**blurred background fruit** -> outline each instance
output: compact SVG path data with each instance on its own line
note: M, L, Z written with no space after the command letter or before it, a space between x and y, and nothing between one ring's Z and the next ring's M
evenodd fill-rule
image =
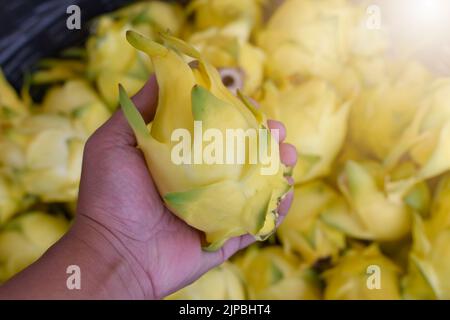
M242 272L248 293L249 299L288 299L293 300L316 299L320 299L319 279L313 270L309 268L299 259L296 256L285 253L281 247L277 246L271 246L260 249L255 246L249 249L236 259L236 264Z
M346 239L342 231L327 223L322 218L322 214L338 209L341 205L346 206L341 201L337 192L331 187L322 181L318 180L300 186L296 186L294 190L294 200L288 215L277 231L278 237L286 252L292 251L297 253L308 263L313 264L319 260L328 258L337 259L341 249L344 249L346 245Z
M0 232L0 283L8 279L35 261L52 245L63 236L68 229L69 223L63 216L50 215L44 212L34 211L25 213L18 217L13 219L3 226Z
M319 79L315 79L296 85L289 86L280 90L275 87L273 83L269 82L264 86L261 101L262 108L267 114L269 118L278 120L284 123L288 132L286 141L292 144L297 148L298 160L293 173L293 177L296 183L302 183L328 174L332 163L341 148L346 136L348 115L350 107L350 101L342 101L331 84Z
M354 300L352 299L371 300L391 300L400 298L399 274L400 272L399 268L388 259L382 255L375 244L366 248L350 249L332 269L326 271L324 274L326 285L324 296L325 299ZM376 279L376 273L379 273L379 280ZM373 280L370 276L373 275Z
M240 271L235 265L228 262L225 262L224 264L209 271L192 284L167 297L168 300L203 300L207 299L212 300L242 300L246 298L246 291Z
M282 121L288 130L286 140L296 146L299 158L297 166L289 173L295 180L295 199L290 212L275 234L266 242L251 246L221 266L210 271L193 284L171 295L172 299L450 299L450 228L450 51L448 2L441 0L386 0L361 1L347 0L209 0L179 1L75 0L83 9L82 31L67 31L64 13L68 4L63 1L45 0L30 11L29 4L0 8L0 16L6 27L0 30L0 64L6 75L0 72L0 283L5 281L34 261L66 232L75 213L83 147L87 139L116 109L119 95L118 84L122 84L129 97L137 92L155 68L150 58L127 43L126 30L134 30L161 44L161 32L181 38L196 49L206 61L218 69L223 83L236 95L239 91L255 102L268 117ZM182 63L197 60L180 53ZM160 136L166 128L159 124Z

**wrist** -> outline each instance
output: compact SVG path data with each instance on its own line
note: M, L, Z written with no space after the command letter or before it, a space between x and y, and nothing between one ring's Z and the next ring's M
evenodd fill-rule
M84 286L84 294L92 298L123 299L151 299L155 298L152 286L150 279L143 268L138 264L135 258L122 242L110 231L100 224L83 215L76 216L74 224L64 240L69 250L72 257L73 264L80 267L82 283L82 292Z
M48 250L41 258L0 287L0 299L136 299L153 298L150 282L146 274L134 265L130 256L116 241L111 241L107 233L99 226L94 226L78 216L70 231L59 241ZM79 287L69 285L75 283L79 284Z

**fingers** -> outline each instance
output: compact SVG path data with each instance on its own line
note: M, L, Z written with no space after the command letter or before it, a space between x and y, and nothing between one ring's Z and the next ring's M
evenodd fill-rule
M282 220L286 215L292 204L293 198L294 198L293 191L294 190L290 190L282 200L278 208L278 212L280 216L279 220L277 222L277 227L282 221Z
M286 137L286 131L285 127L281 122L273 120L268 120L267 122L268 126L271 131L278 130L278 141L280 144L280 157L283 164L290 167L294 167L297 161L297 152L294 146L287 143L283 143Z
M140 91L132 97L132 100L143 117L145 122L148 123L152 121L155 115L157 106L158 96L158 86L155 75L151 75L148 80Z
M294 167L297 161L297 152L294 146L284 143L280 143L280 156L281 160L285 165L290 167ZM279 226L288 212L293 200L293 190L290 190L282 200L278 208L279 218L277 222L277 227ZM294 181L291 176L287 176L286 178L289 184L292 186L294 185Z
M292 145L287 143L283 143L286 137L286 129L282 123L274 120L268 120L267 122L270 130L278 130L279 134L279 142L280 156L281 162L285 165L289 167L294 167L297 161L297 152L296 148ZM292 203L293 199L293 192L291 189L282 200L278 208L278 212L280 216L277 222L277 226L281 223L288 211ZM291 176L286 177L290 185L294 185L294 181Z
M106 123L99 128L94 135L96 138L100 137L114 143L115 145L124 146L132 146L136 145L136 138L121 109L119 108ZM134 103L144 119L147 124L152 121L155 115L157 106L158 96L158 87L156 78L153 74L139 92L132 97L133 104Z
M280 143L280 154L281 162L287 166L290 167L294 167L297 161L297 153L296 149L293 145L286 143Z
M268 120L267 123L268 126L271 131L274 130L278 130L279 133L278 138L279 136L279 140L278 142L280 143L284 141L286 137L286 131L285 127L281 122L273 120Z

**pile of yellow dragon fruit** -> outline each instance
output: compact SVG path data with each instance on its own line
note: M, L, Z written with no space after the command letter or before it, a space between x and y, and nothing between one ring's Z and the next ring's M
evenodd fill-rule
M173 299L450 299L450 176L447 172L450 168L450 78L438 77L410 55L393 56L390 52L391 41L384 28L368 28L366 7L347 0L286 0L281 3L261 0L194 0L184 7L172 2L140 2L100 17L94 21L91 34L83 48L65 50L58 59L46 59L28 76L20 93L15 92L0 74L0 282L5 281L37 259L66 232L75 213L83 147L87 139L114 111L118 104L118 83L122 84L129 96L135 94L153 71L151 60L126 41L126 30L134 30L158 42L161 32L167 31L196 48L205 60L221 71L224 83L252 98L269 118L282 121L287 129L287 141L298 149L298 162L293 171L295 200L289 214L276 232L265 242L260 242L237 254L228 262L210 271L194 283L169 297ZM28 92L35 87L46 88L42 100L35 101Z

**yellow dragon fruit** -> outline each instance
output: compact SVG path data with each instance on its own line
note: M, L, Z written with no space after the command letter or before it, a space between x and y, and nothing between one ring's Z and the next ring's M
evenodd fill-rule
M260 27L263 17L262 6L266 0L195 0L190 2L187 9L188 13L194 14L194 25L197 30L203 30L212 27L217 27L222 28L232 23L238 22L242 22L246 24L250 30L256 30Z
M262 108L270 118L283 122L288 132L286 141L294 145L298 151L298 161L293 173L295 183L302 183L328 174L331 168L332 163L338 154L344 142L347 128L347 120L350 107L350 101L342 101L331 84L318 79L314 79L300 85L291 85L278 90L270 81L265 85L262 97L258 99Z
M313 263L320 259L324 259L330 257L334 259L338 256L340 250L346 246L345 237L343 233L326 224L321 218L322 213L330 210L334 210L343 203L339 203L339 195L332 188L322 181L314 181L294 188L294 199L289 213L277 231L277 234L285 250L298 252L307 263Z
M142 87L152 70L149 58L136 50L127 43L125 34L127 29L133 29L153 38L160 32L169 30L174 34L178 34L184 22L184 15L178 5L155 1L146 3L139 3L123 9L115 14L102 16L98 21L95 33L87 42L87 54L88 60L87 71L89 76L95 80L98 90L110 108L115 108L118 103L118 92L117 88L119 83L123 85L129 95L133 95Z
M435 230L416 214L414 222L413 237L414 238L413 249L410 254L410 263L408 273L403 282L403 291L405 299L450 299L450 279L448 276L448 270L450 267L450 228L442 228Z
M370 98L375 99L377 97L376 93L386 87L382 85L393 81L389 77L389 72L393 67L389 62L389 60L383 56L377 55L373 56L355 56L351 58L345 68L339 72L338 76L330 80L334 85L343 98L350 99L359 98L355 103L361 103ZM363 113L364 117L371 113L367 111L367 114Z
M429 215L431 204L431 190L427 181L419 181L405 192L399 194L391 193L388 195L393 199L403 196L403 202L417 213L424 217ZM410 161L404 161L390 171L389 177L384 177L384 183L386 189L390 183L400 181L407 179L416 173L416 165ZM385 191L389 193L389 189Z
M393 72L383 80L370 87L363 88L359 96L356 100L352 107L350 115L349 128L350 137L358 147L381 160L386 157L402 135L405 130L410 124L419 106L419 102L429 80L430 76L424 67L414 62L406 63L399 71Z
M347 0L328 0L324 1L306 0L290 0L283 3L273 14L265 27L258 35L258 45L265 50L268 55L267 72L269 77L277 81L293 77L301 77L306 78L310 76L321 77L329 81L335 80L339 82L340 74L345 71L345 65L353 55L360 55L367 56L376 54L385 49L386 43L382 33L375 30L368 30L364 24L366 14L354 6L350 6Z
M349 13L344 1L337 1L291 0L283 3L274 13L264 28L258 35L258 45L266 51L268 55L267 71L270 77L277 80L294 76L318 76L330 79L336 76L340 71L345 61L348 49L347 42L350 26L347 21Z
M273 299L277 300L282 299L303 300L320 299L320 294L319 279L316 273L311 269L307 268L305 264L293 255L286 254L281 247L273 246L260 249L256 247L251 247L236 259L236 264L242 271L247 288L248 294L250 299Z
M448 270L450 267L450 210L450 175L446 174L439 182L433 200L431 208L431 218L425 220L418 215L415 215L413 229L413 247L410 253L410 261L408 273L403 280L403 290L404 298L409 299L450 299L450 279L448 276Z
M428 223L430 228L436 233L440 230L450 228L450 174L447 174L440 178L439 183L434 193L433 199L431 205L431 219Z
M224 264L209 271L192 284L180 290L166 298L169 300L243 300L246 296L246 292L240 271L236 266L229 262L225 262Z
M393 194L386 193L382 186L380 186L380 179L376 173L377 169L372 169L359 163L352 161L348 161L345 166L343 174L339 178L338 184L341 191L344 195L350 205L351 210L337 210L325 212L321 217L328 223L356 238L371 239L382 241L388 241L400 239L405 236L410 230L410 224L412 208L406 204L404 198ZM420 193L417 195L412 193L410 201L414 203L414 197L419 197Z
M394 82L394 84L399 85L392 78L396 77L389 77L390 75L389 71L394 67L389 61L388 59L383 56L378 56L364 57L356 57L352 58L347 69L349 68L355 71L357 75L358 80L360 83L362 89L367 88L371 88L379 85L384 82ZM405 69L404 74L406 75L408 74ZM411 72L415 70L414 68L411 68ZM419 66L414 64L410 64L413 66ZM406 63L406 67L410 65ZM399 74L402 70L398 71Z
M17 127L10 131L7 143L3 144L7 156L0 157L1 162L7 161L10 168L15 171L23 187L28 194L40 197L45 202L76 200L81 171L82 156L86 134L79 131L67 117L54 114L36 114L23 119Z
M133 129L159 191L168 207L188 224L206 233L207 250L217 250L229 238L249 233L260 239L264 239L273 232L278 217L277 206L282 198L290 188L284 176L284 166L280 163L277 141L270 135L264 116L242 95L238 98L225 88L217 71L195 49L179 39L163 34L167 47L152 41L130 30L126 36L132 45L148 54L152 60L159 87L159 99L157 111L149 131L139 114L122 89L120 99L121 105L128 120ZM249 134L249 139L260 146L239 148L235 142L234 132ZM191 67L171 47L199 61ZM255 159L257 153L270 152L271 168L266 165L261 157ZM203 151L204 136L208 131L213 135ZM220 144L228 134L227 142Z
M248 95L252 95L260 86L263 80L265 56L264 52L260 49L248 42L249 35L249 31L245 25L236 23L223 28L210 28L203 31L192 34L189 38L188 42L201 52L205 59L217 68L227 68L221 71L222 77L226 85L228 81L225 77L234 82L226 86L230 88L236 87Z
M0 230L0 283L4 282L28 266L36 260L52 245L63 236L68 229L69 225L68 221L64 218L60 216L53 216L43 212L35 211L20 215L12 220Z
M0 170L0 226L9 220L22 206L22 202L24 194L23 189L19 186L17 182L12 179L5 174L2 174Z
M409 259L411 260L408 266L408 272L402 280L402 295L403 299L410 300L436 300L437 297L432 288L428 280L422 273L417 264L415 260Z
M97 95L95 91L89 86L88 82L79 79L65 82L63 86L56 86L47 91L42 104L42 111L51 114L61 114L74 119L75 126L79 127L80 130L86 133L86 136L90 136L94 131L110 117L110 112Z
M55 82L59 82L84 77L86 70L86 65L84 61L77 59L47 59L40 62L38 66L40 68L32 74L31 79L31 84L50 84Z
M400 290L399 279L400 269L395 264L382 254L376 245L372 245L366 248L360 248L350 249L339 261L337 265L323 274L326 283L324 295L324 298L330 300L353 300L357 299L366 300L393 300L400 299Z
M389 189L400 194L406 192L415 184L420 181L435 177L449 170L450 168L450 141L448 137L450 134L450 114L448 106L448 102L450 97L450 78L436 79L433 84L428 88L412 121L391 151L385 161L386 167L390 168L393 167L403 159L409 159L414 162L417 168L416 173L406 179L390 183Z
M389 33L383 20L382 13L378 16L370 9L378 9L373 7L371 8L367 1L359 1L355 2L346 0L347 5L349 9L351 17L348 23L352 24L349 37L349 49L350 59L358 58L369 58L382 57L386 55L390 45Z
M106 16L99 19L97 27L97 31L96 35L90 38L87 43L87 48L88 64L87 68L88 76L94 80L99 91L106 103L111 109L117 106L117 99L118 95L117 86L120 81L126 88L130 95L136 93L139 89L143 85L151 70L148 66L148 62L145 61L146 57L139 55L138 52L128 45L125 36L125 32L130 26L124 21L120 20L116 22L111 18Z
M125 7L117 11L113 12L109 15L116 19L124 20L128 21L132 24L134 29L153 37L159 32L170 30L171 34L179 34L184 26L185 20L185 14L183 11L181 6L176 3L168 3L164 1L150 1L146 2L139 2Z
M0 153L0 171L5 174L10 176L13 180L16 179L17 169L24 166L25 164L23 149L21 147L15 140L17 136L16 134L16 130L14 127L3 131L0 137L0 150L3 150L5 152Z
M3 74L2 70L0 68L0 133L3 134L3 130L5 130L9 127L15 124L24 116L28 114L28 111L25 105L20 99L13 88L8 82Z

